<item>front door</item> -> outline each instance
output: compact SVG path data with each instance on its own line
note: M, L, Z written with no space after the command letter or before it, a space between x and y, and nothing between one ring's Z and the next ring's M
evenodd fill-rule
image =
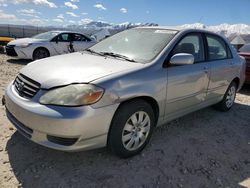
M205 61L205 57L203 40L201 35L194 33L185 36L175 47L170 54L171 57L178 53L188 53L194 55L194 64L174 66L170 64L167 70L168 78L167 85L167 96L166 113L165 111L166 116L171 117L171 115L175 116L176 113L184 113L189 110L198 106L201 102L205 100L207 90L209 81L209 72L210 70L209 63Z

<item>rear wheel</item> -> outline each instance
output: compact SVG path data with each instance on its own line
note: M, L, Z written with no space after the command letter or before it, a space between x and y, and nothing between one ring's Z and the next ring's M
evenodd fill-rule
M135 100L124 104L119 108L114 117L109 134L108 145L112 152L119 156L124 158L133 156L139 153L147 144L152 134L155 122L155 117L151 105L146 102L142 100Z
M224 96L222 101L219 103L215 105L215 108L221 111L226 111L231 110L229 109L233 106L235 99L237 90L237 86L235 82L232 82L229 86Z
M51 56L50 55L48 50L44 48L39 48L35 50L33 54L33 60L36 60L44 58Z

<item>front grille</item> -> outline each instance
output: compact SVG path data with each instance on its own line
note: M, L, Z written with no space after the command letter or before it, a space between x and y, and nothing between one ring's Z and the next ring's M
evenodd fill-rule
M4 48L6 49L6 54L10 56L18 56L14 48L16 46L14 45L8 45Z
M35 94L39 91L40 87L40 84L37 82L33 80L22 74L19 74L16 78L14 82L14 85L16 90L20 96L24 97L29 99L35 96Z
M79 138L65 138L59 137L48 135L47 134L47 139L51 142L55 143L60 145L69 146L73 145L78 139Z
M30 139L32 136L33 131L32 129L28 127L23 124L12 115L8 110L7 108L6 110L6 114L8 118L20 133L26 137Z

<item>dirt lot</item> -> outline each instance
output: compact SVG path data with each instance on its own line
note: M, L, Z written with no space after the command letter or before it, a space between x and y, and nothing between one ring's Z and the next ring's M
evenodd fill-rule
M250 87L244 87L242 91L237 95L236 103L229 113L216 112L213 108L209 108L196 112L174 121L165 126L158 128L154 133L151 141L148 147L139 155L129 159L121 159L112 155L105 149L101 149L92 151L73 153L65 153L52 150L33 143L18 134L9 122L5 116L4 107L0 106L0 187L31 187L35 188L44 187L147 187L197 187L201 188L208 187L226 187L230 188L241 187L250 187ZM0 55L0 96L3 95L6 84L14 78L20 68L29 62L11 59L3 55Z

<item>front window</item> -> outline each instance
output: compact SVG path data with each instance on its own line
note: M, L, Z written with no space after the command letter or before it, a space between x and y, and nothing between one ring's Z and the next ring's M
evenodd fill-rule
M50 40L56 36L57 34L58 36L58 32L57 32L49 31L51 32L47 32L36 35L31 38L38 39L43 39Z
M194 57L194 63L201 62L203 62L205 59L204 51L203 46L203 41L201 35L197 34L192 34L194 35L189 35L183 38L176 46L173 50L171 55L173 56L174 55L180 53L185 53L192 54Z
M106 39L98 43L89 49L100 53L105 52L119 54L125 56L138 62L147 62L155 58L171 40L177 32L177 31L161 29L142 28L138 29L132 29L124 31Z

